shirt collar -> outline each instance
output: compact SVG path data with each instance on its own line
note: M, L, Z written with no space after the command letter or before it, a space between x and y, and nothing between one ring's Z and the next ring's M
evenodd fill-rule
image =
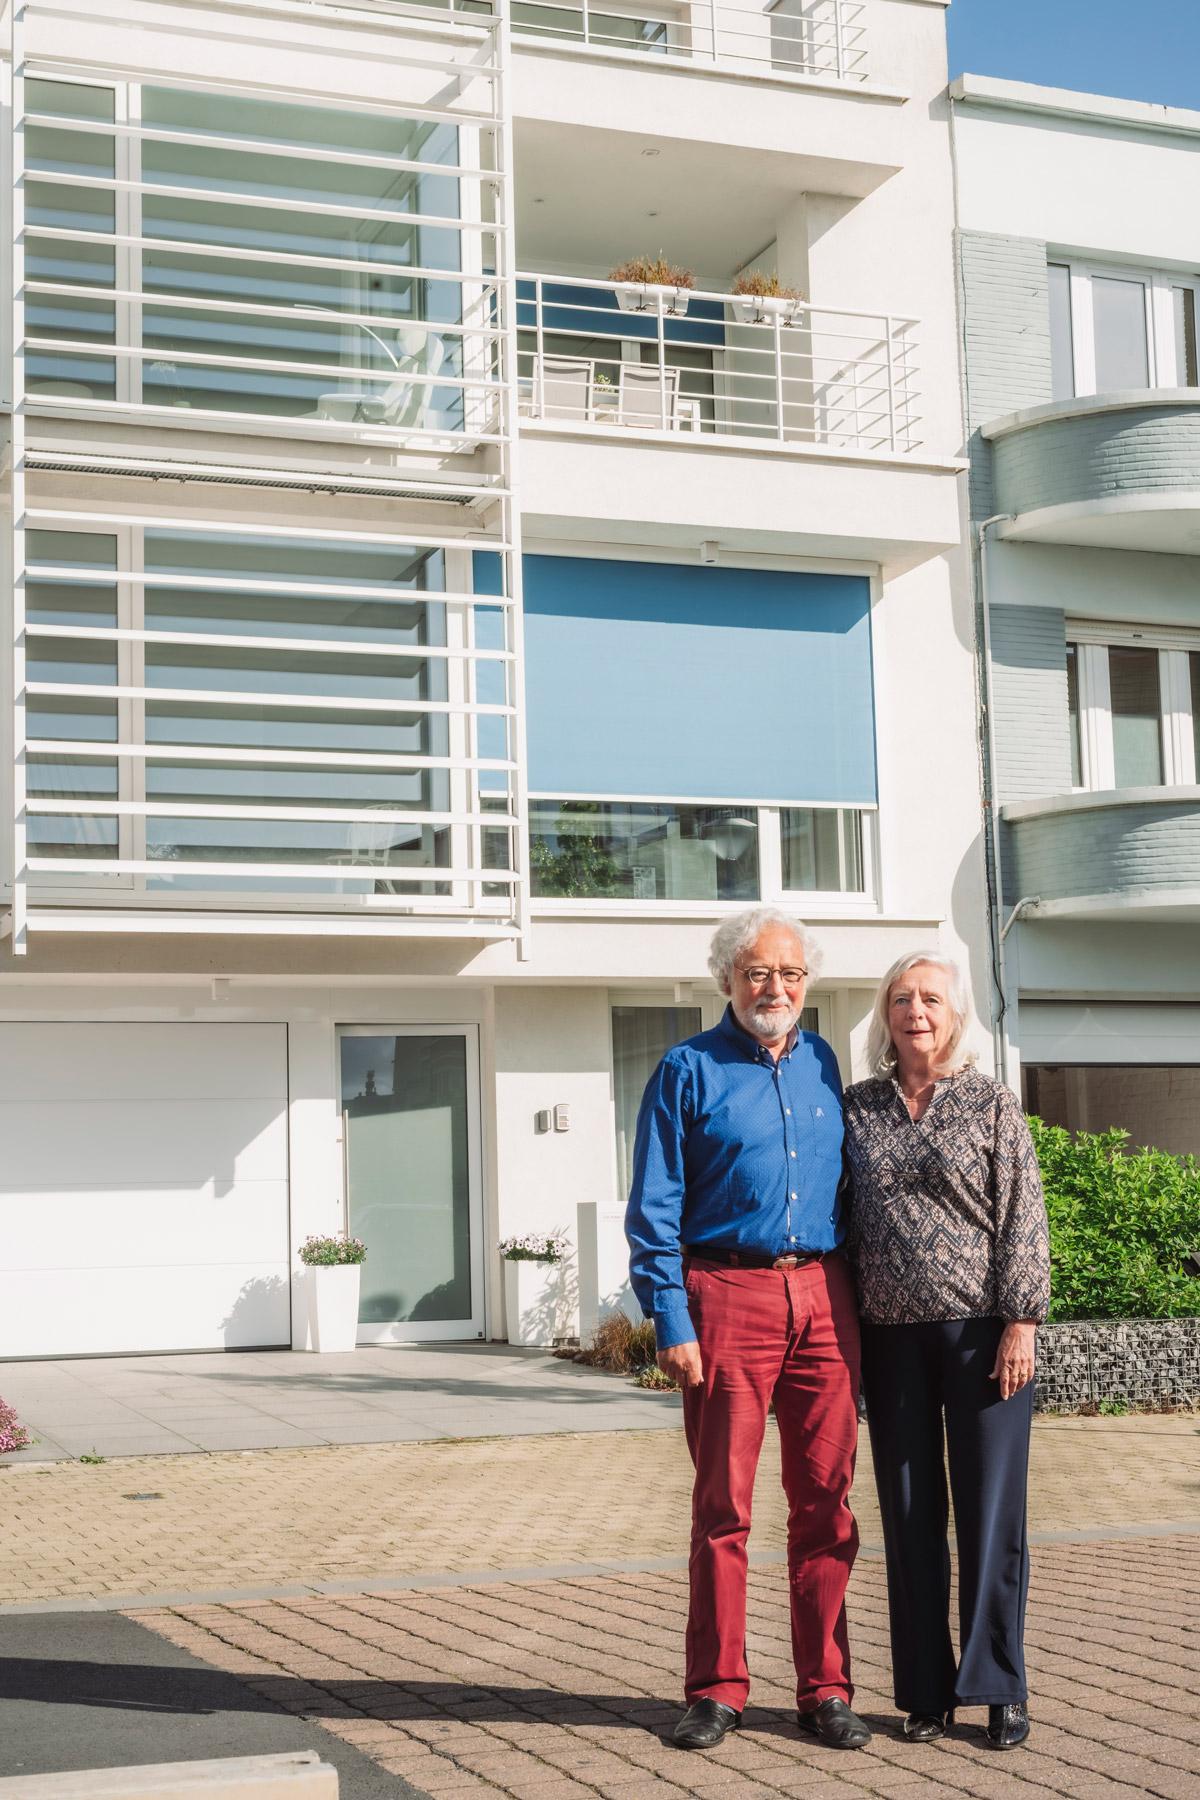
M770 1052L763 1044L741 1026L734 1015L731 1003L727 1005L718 1028L737 1045L750 1060L773 1062ZM784 1050L779 1060L786 1060L795 1048L800 1034L800 1027L796 1023L791 1030Z

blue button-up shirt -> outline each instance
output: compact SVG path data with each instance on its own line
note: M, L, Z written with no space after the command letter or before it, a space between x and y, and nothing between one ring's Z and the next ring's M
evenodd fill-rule
M835 1249L844 1237L838 1193L842 1169L842 1084L832 1047L816 1034L799 1031L778 1061L736 1022L729 1007L719 1025L669 1050L646 1087L637 1124L632 1188L626 1218L632 1286L646 1316L654 1320L659 1349L696 1338L683 1285L681 1246L714 1245L767 1255Z

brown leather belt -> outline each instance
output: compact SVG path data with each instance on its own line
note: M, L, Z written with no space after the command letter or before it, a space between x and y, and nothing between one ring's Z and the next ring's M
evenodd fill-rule
M822 1260L825 1253L820 1251L800 1251L783 1254L777 1257L718 1246L702 1245L683 1245L682 1249L685 1256L731 1268L784 1270L801 1267Z

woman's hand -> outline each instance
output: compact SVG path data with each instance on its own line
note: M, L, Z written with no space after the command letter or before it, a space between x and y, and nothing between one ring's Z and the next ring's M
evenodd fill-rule
M1016 1321L1007 1323L1001 1336L994 1365L989 1378L999 1380L1001 1400L1008 1400L1032 1380L1034 1374L1036 1325L1030 1321Z

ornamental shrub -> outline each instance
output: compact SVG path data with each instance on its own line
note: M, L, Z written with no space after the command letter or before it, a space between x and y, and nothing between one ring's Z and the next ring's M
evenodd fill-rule
M331 1266L362 1263L367 1255L365 1243L361 1239L348 1237L345 1233L325 1236L311 1235L300 1245L298 1254L302 1263L308 1266Z
M1200 1279L1184 1273L1183 1258L1200 1248L1200 1165L1192 1155L1178 1157L1156 1149L1126 1150L1129 1133L1116 1127L1099 1133L1070 1132L1032 1117L1029 1122L1040 1165L1050 1224L1052 1267L1051 1323L1080 1319L1165 1318L1200 1315Z
M33 1441L25 1427L21 1425L13 1408L0 1399L0 1455L28 1447Z

